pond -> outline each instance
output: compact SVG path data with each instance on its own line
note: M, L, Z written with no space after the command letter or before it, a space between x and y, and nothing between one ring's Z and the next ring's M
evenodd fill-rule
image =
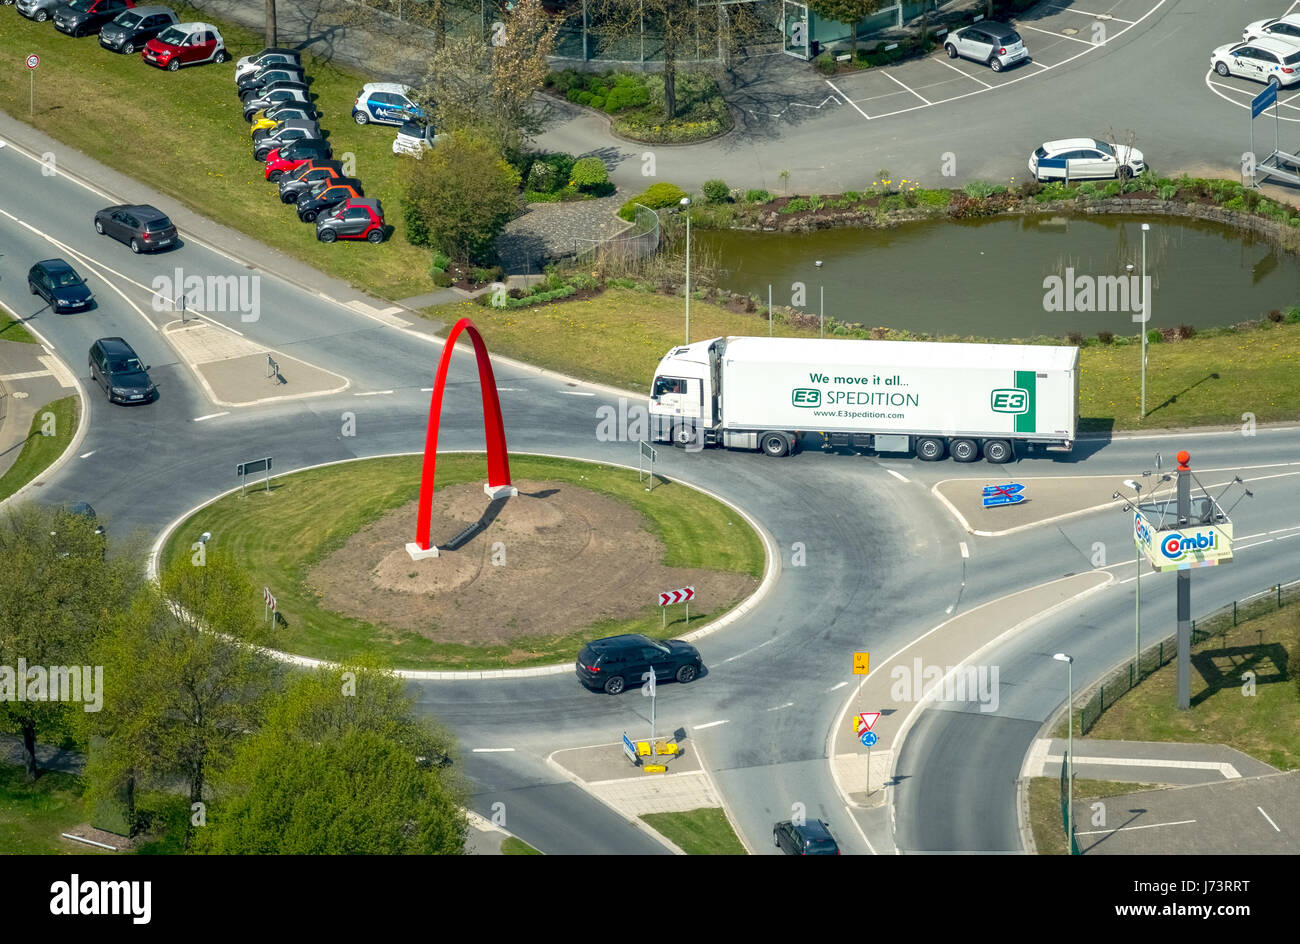
M692 251L695 259L721 268L720 285L766 300L770 283L774 304L798 306L815 315L823 301L827 318L934 334L1005 338L1099 333L1138 334L1142 308L1142 219L1132 216L1057 217L1044 215L985 220L917 222L890 228L836 228L807 233L764 233L693 230ZM1150 323L1157 328L1190 325L1200 329L1260 318L1270 311L1300 304L1300 260L1257 235L1220 224L1157 216L1147 234L1146 265L1150 288ZM792 285L800 282L806 287L801 300Z

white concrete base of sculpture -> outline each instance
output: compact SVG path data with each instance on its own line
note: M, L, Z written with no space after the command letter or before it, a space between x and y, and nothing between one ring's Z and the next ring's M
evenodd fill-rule
M512 485L508 485L492 486L485 483L484 488L485 494L493 501L504 498L514 497L518 495L518 489Z
M435 558L439 556L438 548L432 544L429 549L421 549L416 542L410 542L405 545L405 548L412 560L417 561L429 558Z

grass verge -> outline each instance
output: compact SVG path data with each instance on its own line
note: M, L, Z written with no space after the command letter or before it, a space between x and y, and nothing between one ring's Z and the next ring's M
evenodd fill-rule
M0 764L0 852L7 854L97 854L102 850L61 838L60 834L86 821L87 815L83 800L84 783L78 776L57 771L45 771L32 783L26 782L23 767L16 765Z
M700 808L683 812L642 814L641 819L688 854L693 855L746 855L746 850L737 837L722 808Z
M16 67L0 70L0 109L106 165L144 182L192 210L242 232L383 298L398 299L431 290L429 252L407 244L398 183L399 157L390 152L396 129L388 126L356 126L349 114L358 90L369 78L308 53L302 58L337 159L352 155L368 196L381 198L393 234L385 244L318 243L313 225L300 223L292 209L282 204L251 154L251 139L235 89L233 63L189 67L173 73L153 68L136 56L118 55L102 48L94 36L75 39L53 29L50 23L30 22L9 8L0 19L0 47L41 56L35 83L35 110L30 113L28 70ZM263 48L262 35L233 25L217 23L233 59ZM164 146L123 146L123 129L149 129ZM183 20L212 21L209 15L184 4L174 7ZM39 187L43 179L33 164L29 186Z
M1147 394L1148 416L1144 423L1138 416L1140 346L1087 346L1080 350L1080 428L1085 431L1241 424L1243 412L1251 412L1259 424L1300 417L1300 385L1294 381L1300 366L1300 325L1265 323L1230 334L1201 336L1148 346ZM639 392L647 392L658 360L684 337L684 298L625 288L611 288L592 298L505 311L465 301L427 309L426 316L450 324L460 317L471 317L490 339L491 350L554 370ZM766 313L742 313L705 301L691 301L691 335L694 340L727 335L763 335L767 333ZM778 313L772 334L783 337L817 337L817 328L797 328L784 322Z
M74 395L53 402L38 410L34 418L17 460L0 478L0 502L9 497L42 473L61 456L71 442L77 427L79 415L78 398ZM52 414L54 434L44 435L47 414Z
M1030 780L1028 788L1029 820L1037 853L1041 855L1066 855L1068 850L1061 816L1060 787L1059 777L1035 777ZM1157 785L1082 779L1074 780L1074 801L1097 799L1154 789ZM1080 827L1076 822L1076 834Z
M1300 657L1300 606L1294 604L1242 622L1192 650L1191 708L1180 712L1176 707L1176 659L1156 671L1108 708L1090 731L1089 738L1190 743L1226 744L1281 770L1300 769L1300 694L1293 679L1298 668L1292 667L1288 678L1288 655ZM1248 694L1241 677L1248 669L1256 674L1254 694ZM1064 721L1059 734L1064 737Z
M0 310L0 340L24 343L38 343L36 338L21 323L10 316L7 312Z
M515 837L508 837L501 844L501 851L503 855L542 855L541 852Z
M520 667L570 660L585 640L627 632L661 635L659 607L650 605L632 620L605 620L546 636L517 639L506 645L480 647L436 642L418 633L385 629L323 609L307 578L310 568L338 548L369 522L418 497L421 455L370 460L316 469L276 478L269 493L251 488L246 496L230 495L183 521L163 550L165 563L188 553L195 536L209 530L221 547L236 554L257 585L271 587L290 626L276 631L279 649L332 661L369 653L400 667L449 670ZM664 564L675 567L703 567L760 576L765 562L762 541L737 514L714 500L681 484L666 483L647 493L630 470L542 457L511 457L513 478L565 481L621 500L638 510L665 547ZM438 457L438 487L486 480L486 461L482 455L449 454ZM692 612L696 618L715 617L737 603L736 599L710 613ZM678 614L670 614L669 635L685 628Z

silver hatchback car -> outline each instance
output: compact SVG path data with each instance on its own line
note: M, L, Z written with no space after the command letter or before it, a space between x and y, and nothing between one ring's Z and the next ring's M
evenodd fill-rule
M945 51L950 58L962 57L987 64L994 72L999 72L1006 66L1028 60L1029 54L1018 32L1009 25L995 22L981 22L950 34L945 42Z
M16 5L17 11L26 18L41 22L49 20L61 0L17 0Z

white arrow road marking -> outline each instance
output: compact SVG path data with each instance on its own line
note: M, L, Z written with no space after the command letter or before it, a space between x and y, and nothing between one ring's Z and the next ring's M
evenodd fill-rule
M1132 826L1120 827L1114 830L1076 831L1076 835L1092 835L1122 831L1131 831L1168 826L1194 824L1196 820L1188 820L1184 821L1175 821L1137 826Z

